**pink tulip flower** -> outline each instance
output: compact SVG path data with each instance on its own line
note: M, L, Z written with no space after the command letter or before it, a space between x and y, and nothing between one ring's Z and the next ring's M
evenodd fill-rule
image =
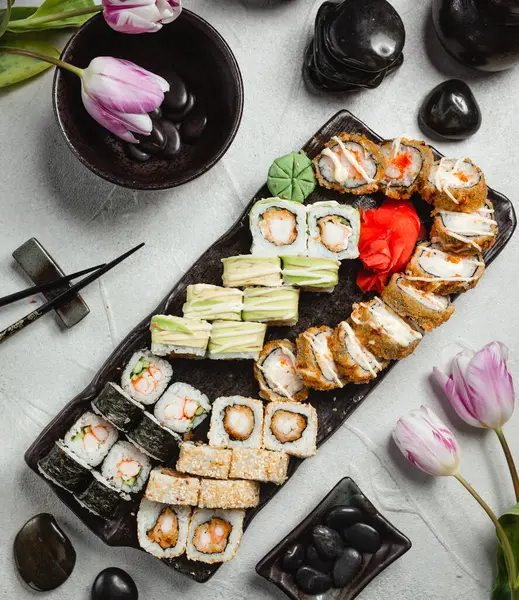
M180 14L182 9L180 0L102 0L104 9L103 14L108 25L113 29L121 33L130 34L151 33L156 32L161 29L163 25L174 21Z
M160 106L164 99L164 93L169 90L169 84L163 78L128 61L111 57L95 57L87 68L79 72L82 83L81 95L86 111L101 125L125 141L132 143L140 143L133 134L150 135L152 128L152 121L148 113Z
M393 438L400 450L410 463L427 473L436 476L448 476L457 475L459 464L458 444L453 434L443 422L428 408L424 406L412 411L406 416L399 419L393 432Z

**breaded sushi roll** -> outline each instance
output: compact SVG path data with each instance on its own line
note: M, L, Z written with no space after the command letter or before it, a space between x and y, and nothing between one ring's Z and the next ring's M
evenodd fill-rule
M218 397L213 404L210 429L208 435L209 445L216 448L224 448L245 447L260 448L264 413L263 403L259 400L240 396Z
M183 306L183 312L184 318L211 321L217 320L240 321L243 301L243 292L238 289L206 284L195 284L187 286L186 295L186 302Z
M494 210L492 204L488 199L483 207L471 213L465 213L441 210L433 211L434 219L430 234L431 241L446 251L463 254L475 254L487 250L494 245L498 229L497 222L494 218Z
M386 368L389 364L387 360L375 356L369 349L364 346L357 337L351 325L348 321L342 321L336 329L330 341L330 345L337 368L341 376L348 382L359 384L368 382L377 377L380 372Z
M270 402L266 407L263 434L263 445L265 449L282 452L292 456L305 458L315 455L318 424L317 414L313 406L308 404L281 402Z
M117 514L123 503L122 501L129 501L131 497L117 489L100 474L96 471L92 470L93 477L91 482L85 490L74 497L80 505L96 516L106 520L113 520L117 518Z
M252 480L267 483L273 483L277 485L281 485L286 481L287 477L289 462L289 456L283 452L279 452L262 449L242 448L236 448L232 450L232 463L229 477L232 479L239 479Z
M251 322L217 321L213 323L208 349L208 357L215 360L245 360L249 359L256 360L263 347L267 327L265 323Z
M333 332L331 328L323 326L310 328L299 335L296 342L297 352L297 369L302 377L304 382L308 387L319 390L329 390L342 388L345 382L341 378L338 371L329 345Z
M151 464L147 456L138 450L130 443L123 441L119 441L112 448L103 462L101 473L104 478L116 489L126 493L137 493L143 488L148 478L151 468Z
M211 328L211 324L206 321L186 319L168 315L156 315L152 317L150 326L151 334L151 352L159 356L169 356L204 357L209 340Z
M195 477L187 476L172 469L162 467L157 467L152 470L150 474L148 484L145 493L145 497L152 501L173 505L180 505L197 506L200 492L200 480Z
M179 435L161 424L155 416L144 410L143 418L137 426L126 434L129 441L139 450L151 457L159 461L164 462L178 454L178 445L181 439Z
M402 359L412 354L422 338L422 334L414 329L409 323L395 312L378 297L368 302L355 303L352 308L351 319L355 333L360 342L375 355L388 360Z
M484 273L485 265L483 257L480 253L468 256L446 252L430 242L423 242L417 246L406 268L406 278L420 288L426 291L442 295L462 293L475 287Z
M302 256L282 256L283 273L283 279L285 284L299 288L304 291L315 292L323 292L332 293L338 283L340 262L337 259L321 258Z
M224 287L230 287L239 288L253 286L262 286L273 287L282 285L281 268L281 262L279 257L275 256L263 257L265 256L242 255L238 255L222 259L223 267L223 274L222 279Z
M400 273L393 275L382 293L382 300L401 316L408 317L422 329L430 331L449 320L454 311L454 306L450 301L449 297L436 294L422 290L412 281L408 280L405 275Z
M71 492L76 492L84 489L86 485L92 478L91 467L65 446L62 441L57 441L46 456L38 461L38 470L45 478L62 488Z
M198 506L201 508L219 509L240 509L253 508L258 506L260 498L260 485L257 481L243 480L224 480L202 479Z
M333 258L338 260L353 259L359 257L358 245L360 233L360 215L358 210L351 206L332 201L316 202L308 207L308 228L309 232L308 243L308 255L312 257Z
M266 287L255 287L245 288L244 292L243 309L242 315L243 321L250 321L275 325L294 326L298 321L298 311L300 290L294 287L284 286L270 288Z
M422 195L425 200L431 203L438 209L450 211L471 213L483 207L487 198L487 186L483 172L468 158L453 159L445 157L433 164L427 181L422 188Z
M309 391L297 369L296 345L288 340L284 339L271 341L265 345L254 365L254 374L260 389L259 394L261 398L270 401L289 401L304 402L308 397Z
M145 405L150 405L156 402L165 390L168 385L173 373L172 367L167 361L156 356L147 350L140 350L132 355L123 372L121 379L121 385L125 392L134 400Z
M384 178L380 186L386 196L397 199L409 199L416 192L420 190L423 184L427 182L434 159L432 151L423 141L411 140L404 137L398 137L391 141L387 141L381 145L381 151L386 160Z
M155 406L154 410L154 414L159 423L165 427L176 433L183 434L193 430L208 416L211 410L211 405L207 396L192 386L188 384L180 382L175 382L167 390Z
M97 466L101 463L117 440L118 436L117 429L109 422L92 412L85 412L73 425L64 436L64 445L83 461L93 467Z
M143 498L140 504L137 516L137 529L139 544L145 551L158 558L173 558L185 553L189 529L189 525L192 509L187 506L176 506L159 503Z
M129 431L139 423L143 416L143 406L138 402L132 399L121 387L114 383L108 382L100 393L92 402L92 410L105 419L120 431Z
M305 254L307 247L307 207L298 202L290 200L283 200L279 198L267 198L254 203L249 215L250 227L253 241L250 254L262 256L273 256L299 254Z
M189 560L211 564L227 562L233 559L240 544L243 534L243 525L245 514L245 510L220 510L196 509L193 513L190 523L187 547L187 556Z
M368 194L377 191L384 174L385 160L378 146L362 135L342 133L337 136L332 137L320 154L313 161L317 180L321 186L343 193L362 194Z
M177 471L194 475L216 479L228 479L231 466L232 449L214 448L204 444L189 442L183 442L180 447L180 454L176 466Z

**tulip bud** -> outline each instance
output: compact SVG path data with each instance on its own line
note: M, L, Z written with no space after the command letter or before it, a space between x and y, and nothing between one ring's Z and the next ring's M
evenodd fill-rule
M105 22L113 29L119 32L128 34L151 33L155 32L161 29L163 24L169 23L175 20L180 14L182 9L180 0L103 0Z

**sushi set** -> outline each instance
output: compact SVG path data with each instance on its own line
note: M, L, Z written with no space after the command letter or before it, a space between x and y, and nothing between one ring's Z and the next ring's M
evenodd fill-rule
M86 388L50 424L26 453L27 464L51 484L60 498L107 544L140 548L199 582L207 581L223 562L233 559L249 521L293 474L301 462L315 453L396 363L413 352L425 334L450 319L454 309L449 296L475 288L485 269L506 245L517 224L511 201L486 186L484 175L469 159L445 159L423 143L401 138L385 142L345 110L332 118L299 153L278 159L269 171L268 186L260 190L236 225L198 260L155 311L129 334ZM417 245L404 272L393 274L380 295L362 292L355 284L362 209L378 207L385 196L411 201L431 236ZM405 169L397 161L402 154L406 157Z

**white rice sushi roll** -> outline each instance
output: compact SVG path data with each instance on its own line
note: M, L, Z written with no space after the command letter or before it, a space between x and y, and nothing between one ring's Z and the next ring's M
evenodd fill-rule
M142 489L148 478L151 469L151 465L147 456L136 449L130 442L121 441L114 445L108 454L103 463L101 471L102 476L116 489L128 493L134 493L138 492Z
M121 385L125 392L133 399L145 405L150 405L156 402L165 390L168 385L173 373L172 367L167 361L156 356L147 350L140 350L132 355L123 372L121 380Z
M255 203L250 212L250 227L253 240L251 251L253 255L270 256L301 254L305 254L307 245L307 222L306 207L299 202L277 198L267 198Z
M173 431L181 434L186 433L196 428L209 414L211 410L211 405L207 396L192 386L185 383L177 382L171 385L156 405L154 411L155 416L162 425Z
M340 260L357 258L359 255L358 246L360 231L360 218L359 211L351 206L340 204L334 201L328 201L315 203L308 207L308 227L309 231L308 244L308 255L312 257L333 258Z
M315 455L316 451L316 442L318 422L316 410L309 404L305 404L289 402L271 402L266 406L263 434L263 445L265 449L272 450L303 458Z
M143 497L137 516L137 529L139 544L147 552L158 558L173 558L185 553L189 529L189 523L191 515L191 508L186 506L176 506L154 502Z
M275 484L282 485L286 480L288 476L289 456L283 452L279 452L262 449L244 448L234 448L232 451L232 464L229 476L232 479L243 479Z
M152 317L150 326L151 334L151 349L153 353L159 356L170 356L204 357L209 340L211 328L211 324L206 321L186 319L168 315L156 315Z
M263 403L255 399L240 396L218 397L213 404L210 429L208 435L209 445L218 448L247 447L260 449L263 424Z
M211 564L227 562L233 559L240 544L243 534L243 525L245 514L245 510L203 509L196 509L191 517L187 546L187 556L189 560Z
M64 444L75 454L87 464L94 467L100 464L108 453L117 440L118 436L117 430L114 426L104 419L92 412L86 412L79 418L64 436Z
M257 481L245 480L224 480L202 479L198 506L201 508L207 508L214 509L218 508L225 509L237 509L254 508L259 505L260 497L260 485Z

